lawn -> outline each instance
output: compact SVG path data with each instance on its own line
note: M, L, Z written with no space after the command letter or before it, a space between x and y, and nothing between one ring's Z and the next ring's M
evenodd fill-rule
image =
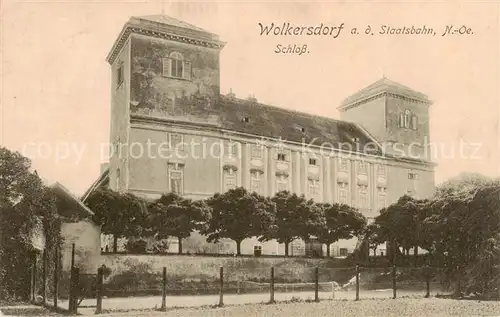
M293 302L273 304L255 304L228 306L221 308L209 307L193 309L172 309L166 312L146 311L119 312L99 315L103 317L133 316L144 317L176 316L180 317L209 316L213 317L220 316L264 316L268 317L277 316L297 317L308 316L341 316L345 317L372 316L396 316L400 317L407 316L421 317L430 316L500 316L500 302L490 301L477 301L430 298L400 298L398 299L363 299L359 301L345 300L326 300L319 303L307 302Z

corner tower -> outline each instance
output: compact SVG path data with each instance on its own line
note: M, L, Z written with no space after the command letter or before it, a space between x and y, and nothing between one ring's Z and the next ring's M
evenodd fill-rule
M144 139L147 129L138 130L130 128L134 118L148 118L145 126L153 126L153 120L175 117L184 117L184 109L194 101L214 104L219 97L220 85L219 56L225 43L220 41L217 35L185 22L163 15L133 17L126 23L106 59L111 66L111 120L110 143L113 144L109 167L110 187L115 190L128 190L131 176L129 170L130 146L141 132L139 139ZM122 151L126 143L128 151Z
M380 142L387 154L427 161L431 161L430 150L429 109L432 103L426 95L384 77L374 83L346 98L338 108L341 119L359 124L371 134L376 140Z

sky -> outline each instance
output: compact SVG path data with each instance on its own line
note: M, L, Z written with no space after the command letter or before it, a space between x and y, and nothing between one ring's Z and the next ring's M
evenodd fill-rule
M109 141L110 117L110 68L105 59L124 24L132 16L166 14L216 33L227 43L221 53L221 93L231 91L243 99L252 94L261 102L281 107L335 118L339 117L337 107L344 98L384 76L426 94L434 102L430 109L430 139L441 148L436 155L436 184L463 172L475 172L490 176L500 176L499 78L500 64L499 4L492 2L469 3L456 1L434 2L345 1L331 2L173 2L121 0L52 1L4 0L1 9L1 38L0 145L23 153L32 159L33 166L41 176L51 181L58 181L78 195L82 194L100 174L100 164L107 159L101 153L101 145ZM259 24L282 24L286 22L300 26L345 25L339 36L261 36ZM434 28L437 36L377 34L381 25ZM278 44L307 45L309 54L291 55L274 53ZM441 36L447 25L471 30L471 34ZM363 34L369 24L376 35ZM360 34L350 35L355 26Z

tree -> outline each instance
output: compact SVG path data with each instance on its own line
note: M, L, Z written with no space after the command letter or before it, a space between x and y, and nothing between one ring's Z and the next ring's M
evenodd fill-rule
M0 146L0 258L2 259L0 269L0 299L21 297L27 300L29 285L29 279L23 278L29 275L28 269L30 265L34 250L32 243L32 235L38 228L42 228L41 233L45 236L47 249L52 249L58 246L60 233L59 220L53 194L50 189L45 186L37 173L31 171L31 161L17 152L13 152Z
M242 187L230 190L223 194L217 193L207 201L211 209L211 215L206 227L202 230L202 234L208 235L207 242L217 242L222 238L228 238L234 240L237 246L237 254L241 255L241 243L244 239L252 237L259 237L262 241L262 237L274 223L275 206L269 199L261 196L256 193L250 193Z
M286 191L280 191L271 198L276 207L275 219L273 225L267 229L263 236L263 240L268 240L275 239L280 243L285 244L285 256L289 256L289 246L292 241L298 238L302 238L306 241L310 238L314 231L320 218L320 214L318 206L312 200L308 200L303 196L298 196L297 194Z
M434 260L444 267L448 279L457 282L455 292L458 297L463 293L492 294L498 295L500 281L498 277L500 270L500 237L498 233L500 229L500 182L476 177L464 177L442 184L431 204L431 215L425 219L424 224L428 233L433 239Z
M0 147L0 208L7 208L12 207L26 197L27 198L33 197L40 193L43 187L43 183L36 173L31 171L31 161L27 158L23 156L18 152L13 152L4 147Z
M193 201L182 197L174 193L169 193L164 195L150 205L149 209L151 213L152 229L158 239L163 239L169 236L174 236L178 238L179 244L178 254L182 254L182 239L189 237L194 230L203 230L209 215L209 208L205 201Z
M402 247L404 253L408 253L411 248L418 246L419 241L418 220L418 215L421 211L420 202L406 195L400 198L397 202L380 211L380 215L375 218L375 222L377 230L377 239L386 241L391 243L391 253L387 256L391 256L394 261L396 256L399 252L399 247Z
M117 244L118 238L125 237L129 238L147 234L146 217L147 219L147 209L144 202L139 198L129 193L123 194L111 190L107 188L99 188L88 197L86 202L87 206L95 213L95 221L101 225L102 232L106 234L112 234L114 239L113 248L113 252L117 252Z
M367 222L366 218L360 213L356 211L356 209L344 204L338 204L320 204L319 207L321 211L321 219L318 226L315 231L315 235L317 236L319 242L326 244L327 248L327 256L330 256L330 245L335 242L341 239L350 239L363 233Z

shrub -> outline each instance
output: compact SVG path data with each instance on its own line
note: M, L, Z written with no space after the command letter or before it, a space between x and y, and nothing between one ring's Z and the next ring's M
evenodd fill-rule
M147 247L147 243L145 240L139 239L141 240L128 241L126 245L126 248L127 252L132 253L146 253Z

